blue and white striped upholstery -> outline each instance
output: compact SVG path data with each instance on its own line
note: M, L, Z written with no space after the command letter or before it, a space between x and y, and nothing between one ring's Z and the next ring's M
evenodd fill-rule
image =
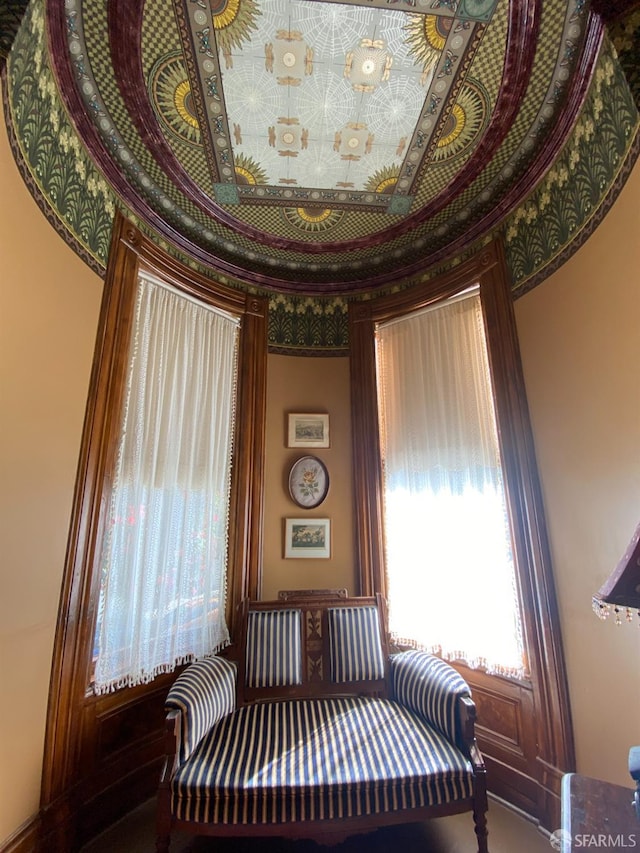
M327 609L330 645L330 664L331 678L334 683L343 683L363 680L380 679L384 677L384 660L380 637L378 610L375 606L367 607L347 607L331 608Z
M456 710L458 697L471 695L469 686L454 668L441 659L422 651L406 651L391 657L391 674L393 695L398 702L414 711L460 747L463 743L461 727Z
M462 752L414 713L392 700L367 697L303 699L245 705L218 722L172 779L172 812L178 819L210 823L251 824L345 818L451 802L472 797L474 771Z
M302 680L301 637L301 612L297 610L275 610L263 611L255 610L248 613L245 665L245 686L250 687L271 687L301 684Z
M181 712L178 725L177 740L177 757L179 763L185 762L204 735L222 718L233 711L236 705L235 695L236 675L236 666L224 658L213 657L199 660L187 667L176 680L170 690L165 703L166 711L177 710Z

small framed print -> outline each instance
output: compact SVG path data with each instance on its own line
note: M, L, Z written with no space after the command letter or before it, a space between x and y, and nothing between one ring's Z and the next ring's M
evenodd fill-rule
M329 414L322 414L289 413L288 418L288 447L292 448L299 447L308 447L325 448L330 446L329 439Z
M326 518L305 519L301 518L286 518L285 523L285 558L329 558L331 549L330 534L330 519Z

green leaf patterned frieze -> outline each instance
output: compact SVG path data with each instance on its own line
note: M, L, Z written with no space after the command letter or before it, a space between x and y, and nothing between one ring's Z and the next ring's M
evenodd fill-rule
M279 294L271 296L269 303L268 331L270 350L280 352L291 352L321 355L342 355L348 352L348 301L340 297L327 298L309 297L299 297Z
M635 8L633 11L612 23L609 28L609 33L617 53L621 67L625 74L637 107L640 111L640 8Z
M7 57L11 48L14 39L19 29L21 21L28 5L28 0L6 0L6 2L0 2L0 57Z
M116 202L113 192L86 152L69 120L61 102L56 83L47 59L44 6L43 0L35 0L29 6L14 42L7 66L7 115L23 176L40 205L58 230L64 232L72 246L96 269L105 269Z
M536 285L581 245L597 225L617 194L621 178L625 177L637 153L637 142L639 125L638 112L624 75L609 43L605 41L587 99L571 136L546 176L506 222L504 228L507 264L511 272L514 295L519 296Z

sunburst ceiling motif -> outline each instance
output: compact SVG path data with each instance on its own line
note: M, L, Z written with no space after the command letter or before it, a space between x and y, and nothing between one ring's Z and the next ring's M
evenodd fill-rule
M524 0L221 0L146 0L135 5L122 0L67 0L46 4L53 59L71 115L93 157L129 208L156 232L197 261L245 282L292 292L363 291L407 277L466 247L496 225L523 197L565 138L567 109L577 111L584 91L584 72L596 53L588 40L588 9L582 0L543 0Z

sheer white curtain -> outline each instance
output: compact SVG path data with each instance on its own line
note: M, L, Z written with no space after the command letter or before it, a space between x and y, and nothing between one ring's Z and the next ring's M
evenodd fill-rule
M225 609L228 515L239 323L237 319L189 299L144 275L139 280L135 320L131 341L123 419L109 514L104 535L101 560L101 586L95 645L94 692L98 693L146 682L186 661L214 653L228 643Z
M394 638L492 672L521 676L525 670L520 614L502 476L491 383L479 296L472 293L378 326L376 342L384 487L386 554L390 625Z

